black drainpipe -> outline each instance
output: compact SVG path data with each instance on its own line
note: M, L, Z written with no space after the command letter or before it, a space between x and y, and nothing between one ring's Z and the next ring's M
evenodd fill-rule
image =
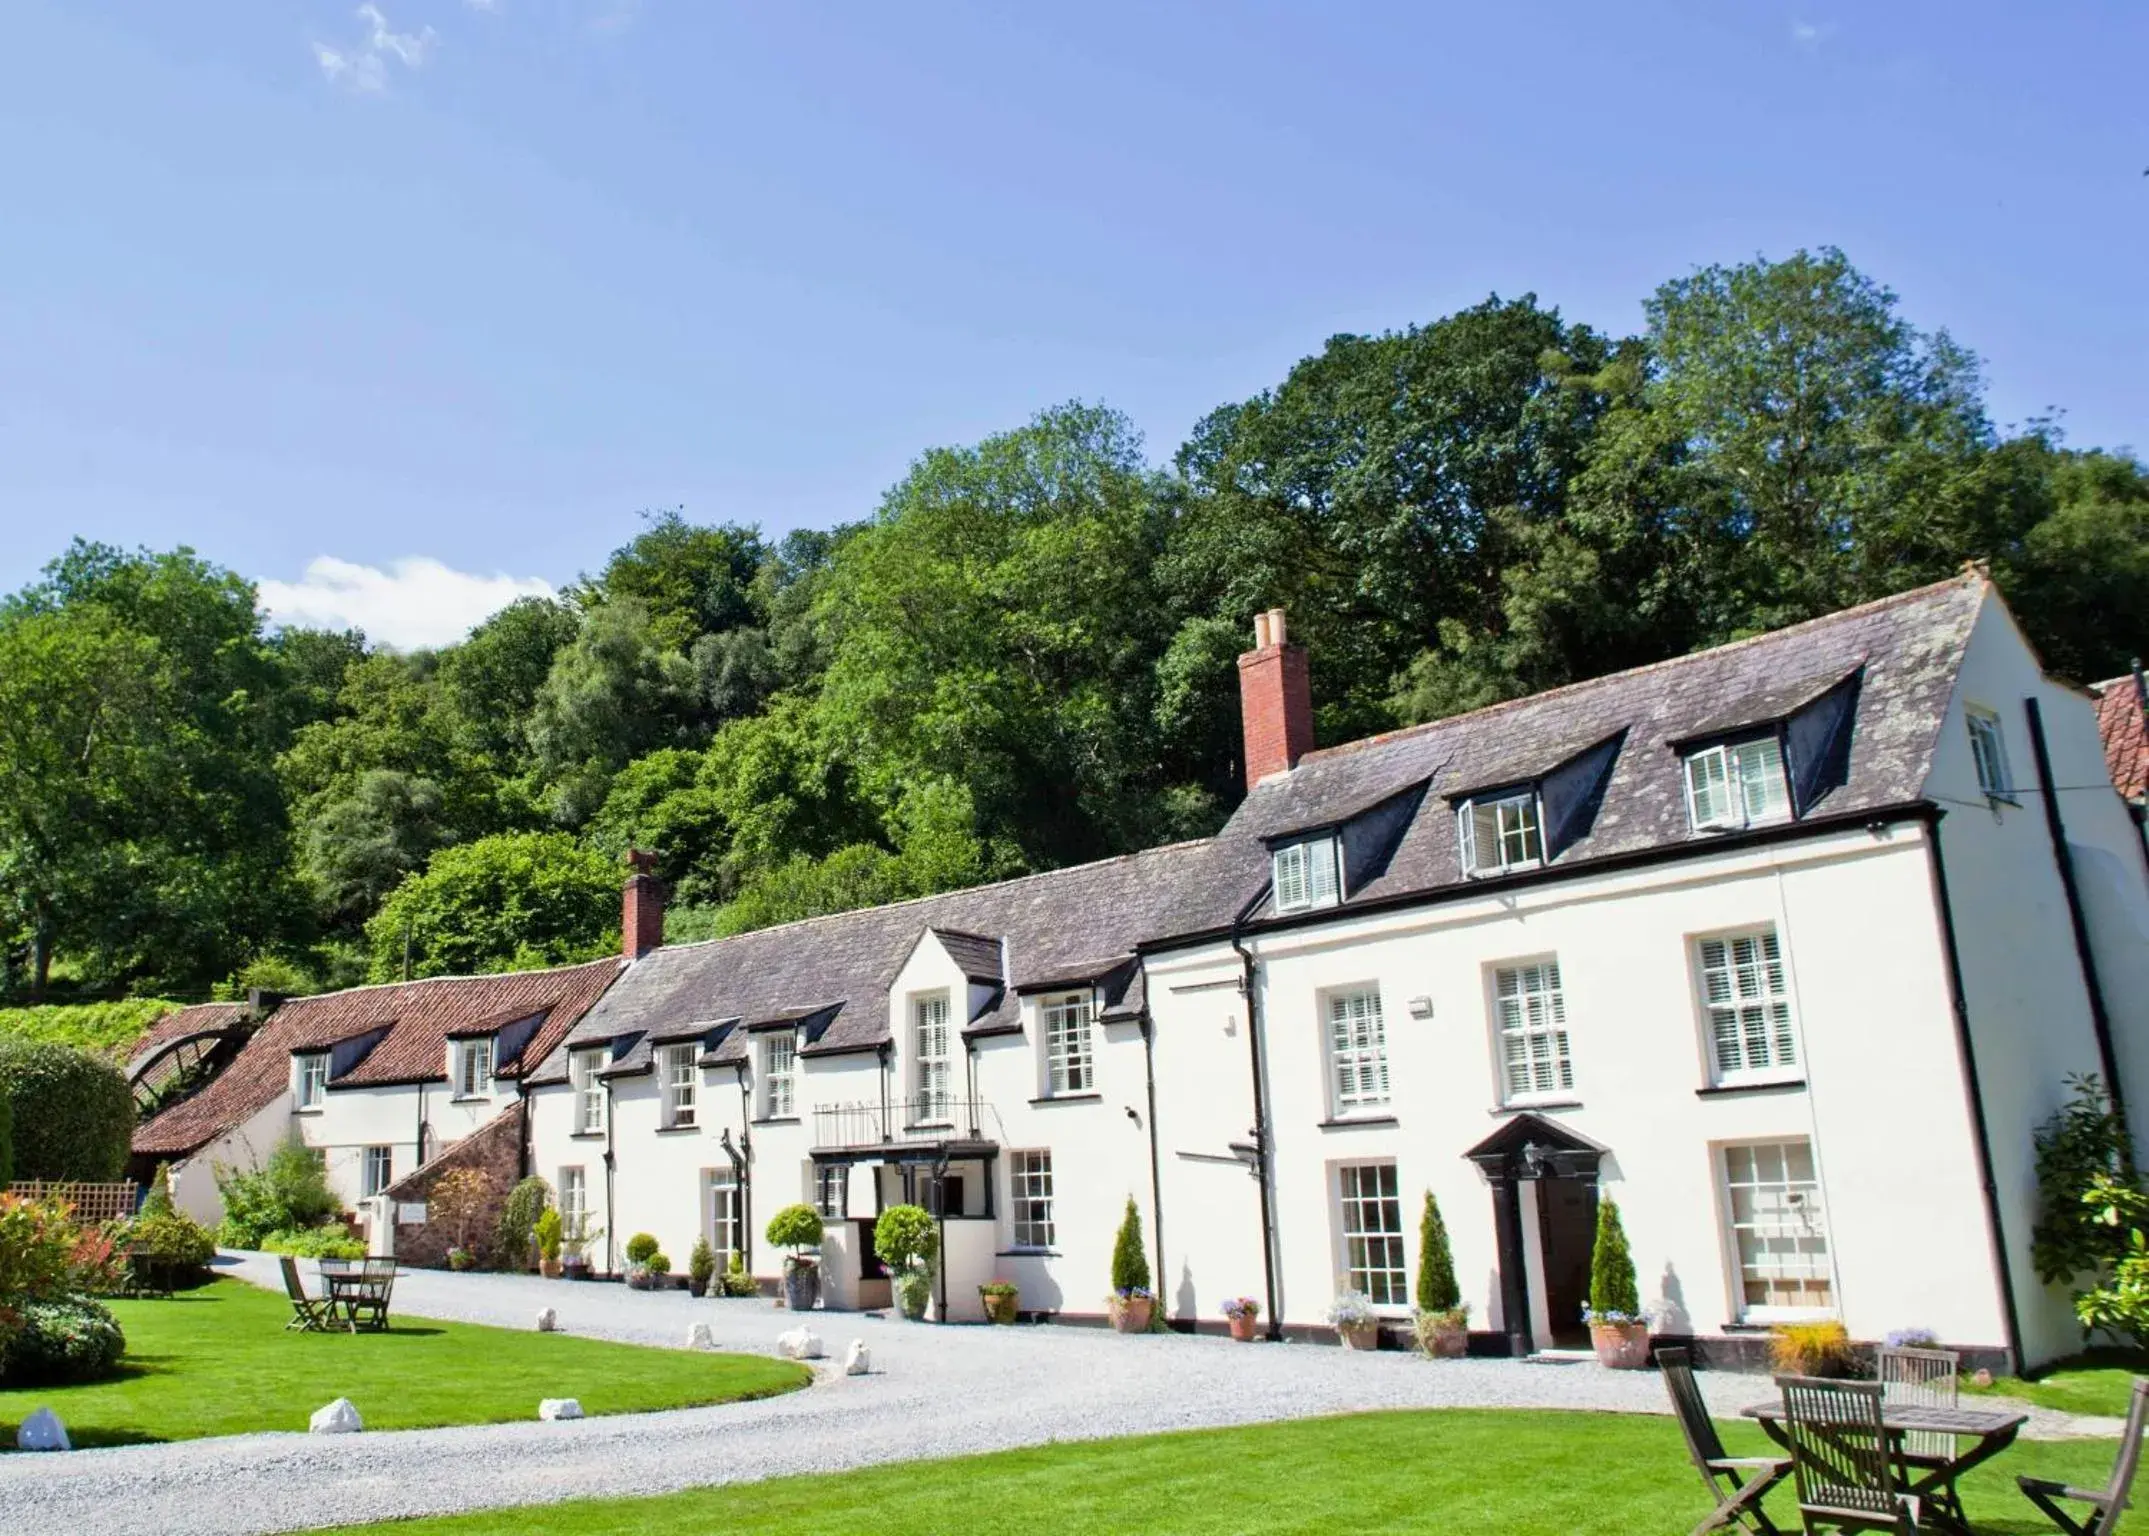
M2098 1053L2112 1109L2121 1126L2123 1143L2131 1148L2131 1138L2126 1133L2126 1107L2113 1044L2110 1021L2090 939L2053 777L2038 699L2025 699L2025 711L2053 854L2066 901L2077 955L2088 999Z
M2023 1361L2022 1336L1993 1165L1979 1074L1963 985L1960 955L1940 837L1941 810L1933 809L1926 820L1928 861L1946 959L1949 1002L1954 1019L1968 1111L1972 1122L1978 1176L1985 1206L1991 1257L2001 1286L2010 1371L2020 1371Z
M604 1082L606 1101L606 1147L604 1153L606 1226L605 1274L616 1272L614 1261L616 1234L614 1230L616 1219L614 1202L616 1113L613 1081L608 1077Z
M1162 1210L1159 1141L1154 1054L1154 1031L1153 1020L1145 1005L1137 1021L1144 1041L1149 1145L1152 1180L1152 1220L1156 1267L1155 1286L1160 1297L1166 1282L1164 1235L1164 1214ZM1189 1320L1190 1326L1197 1320Z
M1256 983L1256 963L1252 952L1243 941L1243 930L1250 914L1268 894L1266 886L1234 916L1229 942L1242 960L1241 988L1246 1004L1254 1117L1253 1136L1255 1172L1258 1182L1269 1340L1282 1339L1282 1322L1278 1317L1274 1225L1270 1179L1270 1156L1264 1068L1261 1046L1261 1020Z
M893 1041L881 1043L878 1050L881 1084L881 1133L883 1142L893 1140L893 1128L890 1122L891 1102L889 1078L893 1051Z
M731 1154L740 1187L741 1244L745 1268L750 1275L753 1271L752 1253L754 1240L752 1205L751 1091L748 1083L746 1062L734 1062L741 1097L742 1119L740 1149Z

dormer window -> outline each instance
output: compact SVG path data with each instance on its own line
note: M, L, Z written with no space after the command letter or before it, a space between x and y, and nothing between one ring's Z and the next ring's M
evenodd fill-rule
M795 1030L784 1029L768 1033L760 1040L761 1058L762 1114L766 1119L788 1119L795 1115L795 1078L797 1054L797 1035Z
M1458 809L1458 825L1462 867L1466 875L1487 876L1536 867L1544 862L1544 845L1540 805L1533 788L1466 799Z
M1335 905L1341 897L1336 842L1334 836L1321 836L1281 846L1273 851L1273 886L1275 907L1279 912L1304 911Z
M1691 823L1696 830L1728 830L1788 820L1792 811L1781 744L1774 735L1732 744L1715 745L1690 753L1684 761Z
M327 1052L302 1054L296 1058L296 1102L299 1109L316 1109L323 1106L330 1067L330 1058Z
M494 1038L490 1035L453 1042L451 1062L453 1093L456 1098L477 1098L490 1096L494 1066Z

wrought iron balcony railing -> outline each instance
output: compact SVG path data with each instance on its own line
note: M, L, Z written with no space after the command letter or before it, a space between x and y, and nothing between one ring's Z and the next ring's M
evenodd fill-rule
M983 1101L947 1095L920 1095L878 1103L818 1105L814 1108L814 1146L821 1148L849 1148L980 1140L988 1111Z

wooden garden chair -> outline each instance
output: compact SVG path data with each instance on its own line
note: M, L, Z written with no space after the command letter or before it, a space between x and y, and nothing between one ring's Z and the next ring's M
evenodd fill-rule
M1792 1453L1800 1510L1807 1536L1818 1536L1822 1531L1911 1533L1919 1529L1919 1500L1903 1491L1897 1458L1884 1422L1884 1390L1880 1382L1853 1382L1782 1375L1775 1380L1783 1396L1783 1425Z
M306 1294L295 1260L288 1254L279 1257L286 1294L293 1308L293 1316L286 1326L286 1331L327 1331L333 1319L333 1306L327 1299L310 1297Z
M1882 1386L1884 1403L1950 1409L1958 1406L1959 1358L1952 1352L1934 1349L1882 1347L1876 1351L1876 1375ZM1949 1466L1957 1456L1956 1436L1940 1430L1912 1430L1896 1436L1899 1462L1907 1482L1912 1471L1930 1471ZM1967 1524L1956 1492L1951 1483L1941 1483L1927 1492L1928 1500L1941 1504L1958 1523Z
M2135 1378L2128 1415L2111 1477L2102 1489L2079 1488L2050 1480L2020 1476L2017 1481L2023 1493L2068 1536L2111 1536L2130 1504L2130 1491L2140 1457L2145 1423L2149 1416L2149 1378ZM2078 1517L2060 1507L2056 1500L2066 1500L2090 1506L2086 1517Z
M351 1324L354 1329L363 1321L365 1326L383 1331L387 1329L391 1297L397 1262L391 1258L368 1258L363 1262L362 1283L352 1291L349 1302Z
M1717 1508L1691 1531L1690 1536L1704 1536L1720 1530L1750 1531L1758 1536L1782 1536L1760 1504L1765 1495L1792 1472L1792 1460L1781 1457L1732 1457L1727 1454L1692 1372L1690 1352L1682 1347L1659 1348L1656 1357L1692 1460Z

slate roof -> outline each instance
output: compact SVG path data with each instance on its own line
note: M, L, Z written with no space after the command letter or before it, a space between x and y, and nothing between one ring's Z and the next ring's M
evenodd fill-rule
M177 1009L160 1017L131 1045L124 1069L130 1081L155 1059L187 1040L215 1037L251 1019L250 1004L243 1002L197 1004Z
M2149 794L2149 730L2145 730L2144 715L2134 677L2130 674L2093 685L2090 691L2096 696L2099 729L2111 778L2123 797L2137 802Z
M966 968L984 969L985 946L1005 945L1007 988L987 1014L968 1022L973 1034L1004 1026L1015 1018L1014 989L1034 980L1067 980L1071 970L1129 970L1137 943L1161 930L1162 916L1211 857L1211 845L1203 840L886 906L817 918L697 944L661 948L633 963L568 1038L568 1047L638 1037L612 1068L624 1074L648 1065L650 1036L692 1021L773 1021L792 1011L840 1004L832 1023L803 1049L810 1056L871 1047L888 1039L887 990L927 929L970 938ZM747 1030L733 1029L703 1058L713 1064L745 1059ZM531 1083L564 1080L566 1051L556 1051L530 1077ZM997 954L985 980L1002 980Z
M1267 839L1340 822L1415 786L1431 786L1378 875L1347 893L1346 904L1465 886L1450 795L1532 777L1583 748L1625 732L1598 808L1578 838L1552 861L1560 867L1708 839L1689 827L1680 757L1672 745L1777 720L1859 674L1845 781L1822 794L1804 813L1809 818L1901 807L1919 801L1970 631L1992 588L1982 574L1966 575L1732 644L1309 754L1292 770L1255 786L1217 837L1213 861L1200 880L1186 883L1154 937L1158 939L1224 930L1268 879Z
M580 1019L620 970L620 960L609 958L575 967L474 977L440 978L364 987L284 1001L235 1059L205 1088L137 1128L133 1151L144 1155L176 1156L188 1154L272 1105L289 1088L292 1053L326 1048L383 1029L382 1039L331 1082L332 1089L444 1080L447 1038L473 1024L505 1025L542 1013L543 1019L517 1061L500 1063L495 1075L509 1079L542 1059Z

